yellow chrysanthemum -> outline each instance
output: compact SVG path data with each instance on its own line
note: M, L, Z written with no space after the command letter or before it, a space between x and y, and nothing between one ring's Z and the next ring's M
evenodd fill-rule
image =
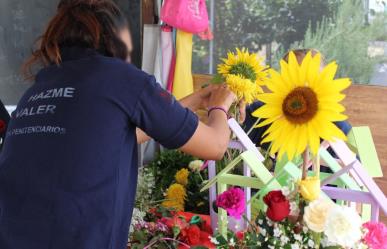
M231 74L226 77L226 82L230 90L236 94L239 100L244 99L246 103L250 104L251 103L252 103L257 99L258 95L262 93L262 90L260 86L252 82L251 80L243 78L243 76L239 75L233 75Z
M184 205L186 197L186 190L184 186L180 184L176 183L177 184L173 184L168 188L166 196L166 200L161 205L167 208L172 208L176 210L177 211L184 211Z
M289 54L289 62L281 61L281 72L279 73L274 70L270 70L271 77L267 82L267 86L271 92L259 95L258 99L267 104L254 112L253 116L267 119L258 125L259 127L271 124L269 129L263 134L266 136L262 142L272 142L271 153L278 153L280 158L285 152L290 160L296 155L306 151L307 145L315 156L318 151L320 143L320 138L331 141L336 138L346 140L346 136L333 122L346 120L348 117L342 114L345 109L340 103L346 96L340 92L349 86L351 82L349 78L334 79L338 66L334 61L321 70L320 66L321 58L320 54L313 56L309 51L300 66L293 52Z
M186 168L182 168L184 169L179 170L175 175L176 182L184 186L186 186L188 184L188 180L189 172Z
M218 66L218 73L223 76L226 81L226 83L230 88L238 97L240 99L244 98L247 103L251 103L256 99L257 95L263 92L261 86L265 84L265 80L267 79L267 67L263 65L263 59L256 54L250 54L247 50L243 49L241 50L237 48L235 53L229 52L227 58L222 59L224 63Z

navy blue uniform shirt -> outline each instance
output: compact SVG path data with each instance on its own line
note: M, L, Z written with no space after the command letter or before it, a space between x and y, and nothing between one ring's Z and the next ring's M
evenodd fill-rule
M135 196L137 176L137 146L135 128L139 127L167 148L178 148L185 144L197 129L198 119L196 115L181 106L171 95L160 88L153 77L118 59L103 56L92 50L77 48L67 48L62 50L63 63L59 66L53 65L41 70L36 77L36 82L22 97L8 127L5 143L0 159L0 249L125 249Z

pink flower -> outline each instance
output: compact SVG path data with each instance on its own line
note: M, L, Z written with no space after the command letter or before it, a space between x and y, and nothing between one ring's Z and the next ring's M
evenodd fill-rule
M372 249L387 249L387 227L382 223L368 222L363 225L363 226L367 231L364 238L364 242Z
M228 215L233 217L237 219L240 219L242 214L244 213L246 205L244 191L239 188L230 188L230 189L226 191L219 195L218 196L216 202L217 207L223 208L227 211Z

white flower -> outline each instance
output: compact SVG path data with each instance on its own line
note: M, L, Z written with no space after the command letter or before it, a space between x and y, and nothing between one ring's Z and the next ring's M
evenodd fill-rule
M291 247L291 249L300 249L300 248L299 244L292 244Z
M266 229L261 229L260 232L263 236L266 236L267 232Z
M231 237L229 244L230 246L234 247L236 244L233 237L232 239Z
M194 171L199 171L203 165L203 161L199 160L195 160L191 162L190 163L188 167L191 169L189 170L196 172Z
M293 216L298 216L300 211L298 206L296 202L290 202L290 215Z
M336 246L337 244L334 243L329 241L327 237L325 236L324 236L321 241L321 245L325 248L326 247Z
M327 219L324 230L325 234L330 242L337 244L344 247L352 247L361 240L362 233L361 230L362 221L358 213L353 209L349 207L342 206L337 206L331 210L327 215Z
M283 235L283 237L282 235L280 239L281 241L281 245L284 245L288 243L289 242L289 238Z
M308 247L313 248L314 248L315 244L313 240L309 239L308 242Z
M146 216L146 213L142 211L137 208L134 208L133 210L131 223L130 226L129 231L129 235L133 233L135 225L140 224L144 222L143 218Z
M369 249L368 245L367 245L363 243L359 243L353 248L356 249Z
M259 225L262 225L263 224L263 220L261 219L259 219L258 222Z
M294 239L298 241L302 241L302 236L299 234L295 234L294 237Z
M327 221L328 215L331 209L335 207L335 204L333 203L329 200L322 199L318 199L318 200L313 201L305 208L304 213L305 211L303 218L308 228L317 233L323 232Z
M282 232L277 226L275 229L274 227L273 234L274 232L274 237L280 237L282 233Z
M282 194L286 197L289 196L290 192L290 191L289 187L285 186L284 187L283 186L281 190Z
M209 236L210 242L214 244L214 245L218 245L219 243L215 237L213 237Z

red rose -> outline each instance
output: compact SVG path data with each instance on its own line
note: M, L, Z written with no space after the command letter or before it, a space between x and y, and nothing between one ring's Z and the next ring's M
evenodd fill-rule
M175 216L171 218L169 217L164 217L159 220L166 225L167 225L168 228L173 229L175 227L179 228L181 230L185 229L188 225L188 223L183 219L177 216Z
M290 212L290 203L282 193L282 192L278 190L279 191L272 191L267 194L264 198L264 202L268 207L266 214L271 220L275 222L279 222L283 220L289 216Z
M193 246L200 244L201 234L200 228L196 225L191 225L190 227L186 228L181 232L181 236L184 241L185 242L190 245Z
M238 231L236 234L236 236L240 241L244 240L244 232L242 231Z
M207 220L204 220L202 224L202 230L207 233L212 234L213 232L211 225Z
M2 133L6 131L6 125L5 121L4 121L0 119L0 133Z
M203 231L201 233L201 240L200 245L210 249L215 247L210 240L210 237L212 233L211 234Z

